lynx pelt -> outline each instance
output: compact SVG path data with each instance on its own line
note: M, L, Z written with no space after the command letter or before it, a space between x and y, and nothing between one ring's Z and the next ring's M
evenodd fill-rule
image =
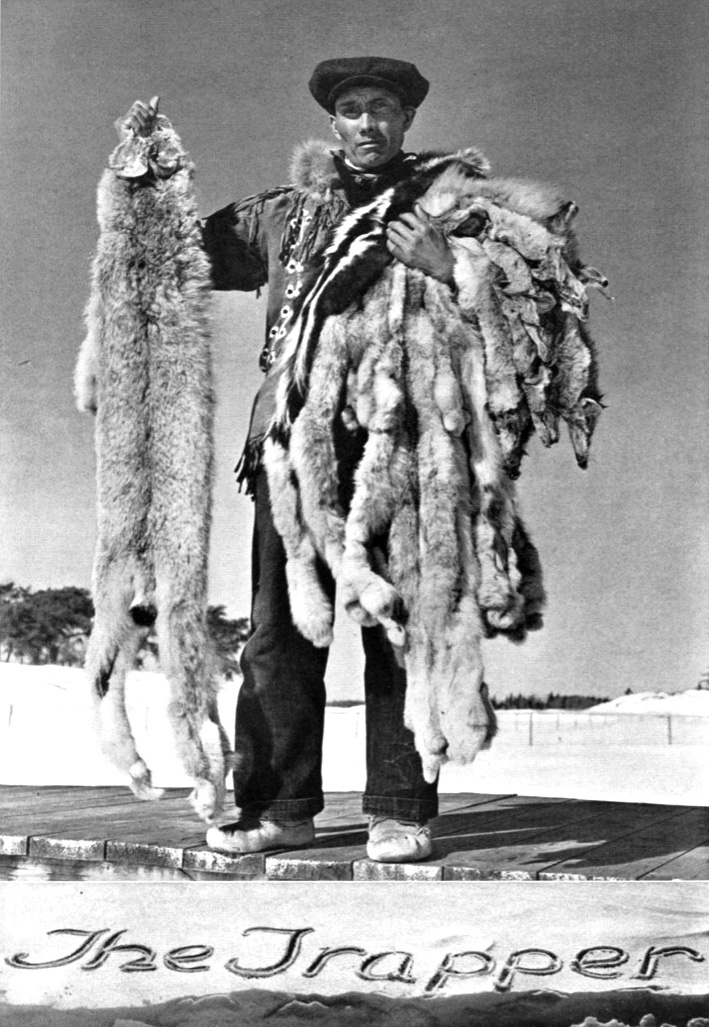
M586 282L602 278L579 262L570 225L577 209L547 188L509 180L484 180L476 151L421 159L417 174L351 214L336 231L317 279L290 334L281 362L277 410L265 448L275 523L284 540L293 621L314 644L326 647L332 639L332 609L318 582L317 556L329 563L349 613L363 625L383 625L407 670L406 724L414 733L426 777L433 781L443 761L469 762L491 739L496 728L483 681L481 639L501 632L520 642L528 630L538 628L545 599L539 559L519 514L514 486L526 445L534 430L548 446L558 439L558 420L566 420L579 466L586 467L590 439L600 408L593 346L585 329ZM455 260L453 289L390 258L385 243L386 223L416 203L447 234ZM342 423L366 437L349 510L342 510L337 470L337 430ZM384 553L378 540L389 539Z
M207 578L213 463L213 394L208 314L209 268L201 247L192 187L192 166L166 120L161 118L150 139L131 134L116 150L98 188L98 216L100 234L87 313L88 333L79 354L75 382L79 409L94 411L97 476L98 534L93 575L95 617L86 664L94 697L102 748L115 765L127 774L131 788L141 799L158 797L149 769L137 750L125 706L125 680L153 622L157 630L160 664L170 683L169 725L182 763L195 785L190 799L199 816L210 821L221 808L230 761L229 743L218 717L216 687L209 662L206 624Z

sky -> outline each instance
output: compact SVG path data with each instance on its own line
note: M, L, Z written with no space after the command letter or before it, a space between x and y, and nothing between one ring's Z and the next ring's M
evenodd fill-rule
M95 533L93 427L73 406L72 373L82 334L91 260L96 244L95 191L116 139L112 123L137 99L160 95L162 112L170 117L196 165L199 208L204 213L286 180L291 151L303 138L330 138L328 120L306 90L313 66L324 57L384 54L415 62L432 86L406 141L406 149L479 146L498 173L555 182L581 207L577 225L583 257L610 277L614 304L592 296L591 328L599 350L605 409L594 437L590 467L580 472L566 438L548 452L534 441L520 480L521 505L544 564L549 601L545 629L519 648L499 639L486 646L487 675L493 694L562 692L613 696L625 692L692 688L709 664L709 546L705 523L709 496L707 287L708 226L700 198L709 154L707 58L709 7L703 0L405 0L314 0L301 4L272 0L2 0L0 95L0 311L2 335L0 578L35 588L89 585ZM257 363L263 332L264 298L230 293L214 297L218 469L210 573L210 602L224 604L232 616L248 615L251 502L234 487L233 467L241 451L252 398L261 378ZM356 632L341 617L332 663L331 698L358 698L362 691Z

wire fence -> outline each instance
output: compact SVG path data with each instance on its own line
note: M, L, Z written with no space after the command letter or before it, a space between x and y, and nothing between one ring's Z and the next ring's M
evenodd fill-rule
M709 758L709 717L675 714L644 713L640 714L599 712L541 711L506 711L498 711L499 743L535 746L561 744L567 745L648 746L656 745L695 746L707 745Z

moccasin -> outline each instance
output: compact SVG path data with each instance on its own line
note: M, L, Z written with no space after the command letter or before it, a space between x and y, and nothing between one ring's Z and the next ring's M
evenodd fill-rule
M295 848L309 845L314 841L315 835L313 819L307 818L296 822L268 820L254 822L239 821L235 823L210 827L206 836L207 843L211 849L228 854L237 854L257 852L273 849Z
M370 818L369 831L369 839L367 845L367 856L374 861L398 863L413 862L425 859L432 854L431 830L424 824L374 816Z

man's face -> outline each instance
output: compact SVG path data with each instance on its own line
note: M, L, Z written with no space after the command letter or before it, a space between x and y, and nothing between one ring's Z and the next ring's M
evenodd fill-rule
M335 112L330 118L334 134L342 143L345 155L352 164L363 169L372 169L392 159L401 150L404 137L413 120L415 112L413 108L403 107L398 97L385 89L363 86L343 93L335 102Z

